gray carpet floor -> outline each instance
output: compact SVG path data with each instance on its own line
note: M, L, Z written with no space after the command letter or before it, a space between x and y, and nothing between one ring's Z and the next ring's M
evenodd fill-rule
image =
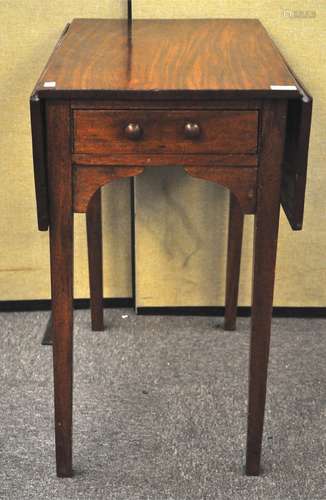
M239 319L237 332L223 332L220 318L186 317L137 317L131 310L106 310L107 331L95 334L90 331L88 310L75 312L74 461L75 476L71 479L57 479L55 473L53 427L52 348L40 345L49 313L6 313L0 315L1 350L0 397L0 499L106 499L129 500L248 499L253 500L326 499L325 477L326 473L325 435L326 427L325 383L326 369L326 321L321 319L274 319L273 324L269 377L261 476L248 478L244 474L249 333L249 319Z

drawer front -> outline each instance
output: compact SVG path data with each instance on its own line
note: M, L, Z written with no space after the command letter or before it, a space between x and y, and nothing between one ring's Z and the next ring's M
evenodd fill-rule
M73 149L75 153L86 154L106 154L115 153L138 154L231 154L253 154L257 152L258 123L258 111L226 110L191 111L127 110L78 110L74 112L74 130Z

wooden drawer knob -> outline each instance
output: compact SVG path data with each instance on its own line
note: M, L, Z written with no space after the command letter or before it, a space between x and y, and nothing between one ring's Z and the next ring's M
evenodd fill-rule
M184 131L186 138L191 139L197 138L200 136L201 132L200 126L196 123L194 123L188 122L190 123L186 123L184 130Z
M143 131L141 127L138 123L129 123L125 128L125 134L128 139L133 140L139 140L141 137L143 133Z

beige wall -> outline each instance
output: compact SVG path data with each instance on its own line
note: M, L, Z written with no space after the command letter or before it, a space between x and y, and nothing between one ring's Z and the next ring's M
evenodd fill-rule
M0 300L36 299L49 297L48 234L37 232L32 165L28 102L29 94L55 42L67 21L75 17L120 17L125 15L125 2L121 0L57 0L40 2L35 0L1 0L0 17L2 21L0 61L1 128L0 243ZM325 306L326 300L326 214L325 205L326 183L325 145L326 91L326 5L325 1L268 1L164 0L133 0L135 17L255 17L260 18L291 65L314 96L314 108L305 222L303 232L292 233L282 213L281 221L275 305ZM170 170L152 169L136 180L137 272L137 297L139 306L218 305L223 303L227 217L227 193L223 188L188 177L177 169ZM105 188L103 204L104 219L105 295L112 297L130 296L129 183L124 180ZM88 293L84 217L79 214L76 218L76 297L86 297ZM240 300L241 304L250 304L252 234L252 217L247 217L243 258ZM290 11L315 11L315 18L291 17Z

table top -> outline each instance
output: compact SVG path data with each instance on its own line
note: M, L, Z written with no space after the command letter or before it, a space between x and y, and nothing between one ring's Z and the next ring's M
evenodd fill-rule
M264 97L298 97L297 83L291 71L261 23L255 19L159 20L135 20L130 24L124 20L92 19L74 19L60 39L34 90L41 96L50 98L63 96L67 97L121 97L135 95L178 97L195 96L219 98L244 96L249 98Z

